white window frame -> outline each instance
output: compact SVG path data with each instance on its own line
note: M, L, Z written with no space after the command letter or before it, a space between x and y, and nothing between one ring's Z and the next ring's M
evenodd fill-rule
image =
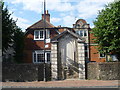
M44 52L42 51L37 51L39 50L33 52L33 63L40 63L44 63L44 61L42 62L38 62L37 55L40 54L44 54ZM34 58L34 54L36 54L36 62L35 62Z
M50 60L51 58L51 53L50 52L46 52L45 53L45 63L49 63L51 62L47 60L47 54L49 53L50 55Z
M50 37L50 30L46 29L47 33L46 31L46 39L49 39Z
M88 36L87 30L79 30L75 32L77 33L82 37L86 37ZM86 36L85 36L85 32L86 32ZM82 32L82 36L81 35Z
M45 37L44 33L44 30L40 30L39 33L39 40L44 40L44 35ZM40 32L43 32L43 38L40 38Z
M37 54L44 54L44 51L40 50L37 50L33 52L33 63L40 63L44 63L44 61L42 62L38 62ZM50 53L50 61L51 59L51 53L47 51L45 53L45 63L51 63L49 62L51 61L47 62L47 53ZM34 54L36 53L36 62L35 62L34 58Z
M37 30L35 30L34 33L34 40L39 40L39 31ZM37 35L35 33L38 32L38 37L37 39L35 35Z
M34 33L34 40L44 40L44 35L45 37L44 33L44 30L35 30ZM39 33L38 39L36 39L35 32L38 31ZM43 38L40 38L40 32L43 31Z

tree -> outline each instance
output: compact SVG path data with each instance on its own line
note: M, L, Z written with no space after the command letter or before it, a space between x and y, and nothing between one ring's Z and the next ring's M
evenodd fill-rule
M6 6L4 9L4 2L1 2L2 4L1 3L2 7L1 5L2 9L2 53L5 52L6 52L6 51L10 46L11 48L11 45L13 42L12 38L13 40L13 33L15 29L15 27L16 25L14 20L12 19L14 18L10 18L11 14L9 14L9 12Z
M14 21L12 17L11 19L11 14L9 14L9 12L7 8L8 7L4 7L4 2L1 1L0 3L3 3L1 4L2 10L2 54L4 55L8 49L9 48L13 48L14 52L14 59L16 62L20 62L22 61L23 49L24 43L23 45L24 40L23 42L24 34L21 29L22 28L19 28L16 24L17 21Z
M14 33L14 37L13 38L14 44L13 45L15 53L14 54L14 60L19 63L20 63L24 62L22 61L23 59L23 55L24 41L24 34L20 28L18 27L17 27Z
M108 54L109 53L111 53L117 55L118 60L120 60L120 27L119 29L120 25L120 1L116 1L116 2L111 3L105 6L105 9L102 9L99 13L99 14L94 22L95 27L93 28L92 32L96 38L95 40L96 44L97 42L99 46L99 48L98 48L100 52Z

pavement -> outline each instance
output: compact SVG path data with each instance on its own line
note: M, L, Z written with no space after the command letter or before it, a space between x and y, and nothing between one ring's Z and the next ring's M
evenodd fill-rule
M29 82L2 82L2 88L120 88L120 80L63 80L61 81L46 81L48 82L41 81L37 82L39 81Z

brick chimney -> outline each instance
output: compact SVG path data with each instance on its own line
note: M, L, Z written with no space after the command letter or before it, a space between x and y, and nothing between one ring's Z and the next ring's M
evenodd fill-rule
M46 17L46 21L50 22L50 13L49 15L48 10L45 11L46 15L45 13ZM42 14L42 19L44 19L44 14Z

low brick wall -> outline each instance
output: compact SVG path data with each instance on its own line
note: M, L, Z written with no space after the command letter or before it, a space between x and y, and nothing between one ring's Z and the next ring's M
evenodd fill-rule
M100 63L94 62L90 63L88 63L87 66L87 79L91 79L104 80L120 80L120 68L118 68L118 65L120 65L120 62L102 62Z
M43 69L44 64L2 64L2 81L43 81L44 79L44 67ZM51 72L50 65L48 64L46 64L46 80L51 80Z

